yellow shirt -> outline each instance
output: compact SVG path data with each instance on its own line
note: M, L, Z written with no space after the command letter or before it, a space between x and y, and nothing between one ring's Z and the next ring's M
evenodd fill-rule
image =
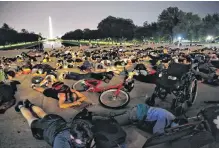
M166 55L168 53L167 49L164 49L163 51Z

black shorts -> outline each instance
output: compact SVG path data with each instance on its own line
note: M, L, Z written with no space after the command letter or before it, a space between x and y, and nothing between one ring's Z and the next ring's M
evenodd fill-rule
M45 140L48 144L52 145L55 137L58 133L66 129L67 129L66 122L62 117L54 114L50 114L41 119L35 120L31 123L31 129L33 136L37 139L41 140Z

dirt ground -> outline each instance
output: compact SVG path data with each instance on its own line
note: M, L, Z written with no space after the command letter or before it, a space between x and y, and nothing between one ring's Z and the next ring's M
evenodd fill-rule
M13 106L4 114L0 116L0 148L50 148L50 146L44 141L37 140L33 137L30 129L27 123L20 113L15 113ZM17 101L21 100L28 99L35 104L41 107L48 113L57 114L61 116L69 122L70 122L80 109L75 108L63 109L58 108L57 101L53 99L46 97L39 93L32 90L30 86L31 86L31 75L24 75L17 78L22 84L18 86L18 90L16 96ZM129 104L125 109L117 110L112 110L104 108L98 104L98 94L94 93L83 93L95 104L87 109L99 114L105 115L111 112L119 113L129 109L139 103L144 103L145 99L145 96L150 96L152 93L155 86L152 84L148 84L136 81L135 82L135 86L130 94L131 100ZM192 116L196 115L198 111L202 108L206 106L202 101L209 100L218 100L219 90L218 92L218 87L213 87L200 83L199 82L198 89L198 93L197 100L194 106L190 110L187 115ZM128 148L141 148L147 139L150 135L140 130L133 126L126 126L125 129L127 133L127 140ZM13 56L18 54L22 52L22 50L17 51L0 51L0 56ZM169 104L171 100L172 96L168 96L167 102L162 102L158 100L156 103L161 107L168 108ZM176 148L172 146L174 145L166 144L164 145L156 146L156 148ZM75 81L69 80L65 80L65 84L66 83L71 86ZM210 148L218 148L219 145L214 145ZM177 145L177 148L185 147L181 144L182 145Z

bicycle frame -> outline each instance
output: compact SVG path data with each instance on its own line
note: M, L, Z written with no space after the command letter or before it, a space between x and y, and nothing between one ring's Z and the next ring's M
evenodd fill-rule
M190 123L175 127L171 128L165 129L165 133L158 135L153 136L146 141L143 147L144 148L149 147L163 143L172 142L176 141L184 137L185 138L189 136L190 137L194 135L194 137L197 133L206 132L210 132L211 134L211 129L208 123L205 119L199 119L197 115L196 117L189 118L189 120L194 119L198 121L196 121L190 122ZM199 128L201 124L205 125L201 128L204 128L202 129ZM203 130L204 129L206 130Z
M109 89L117 89L116 95L118 95L119 92L122 88L124 83L123 82L119 84L110 86L108 87L99 87L102 83L102 81L100 80L85 80L85 84L90 87L87 91L96 92L100 93L101 92L105 91ZM97 83L96 85L91 84L94 82L98 82Z

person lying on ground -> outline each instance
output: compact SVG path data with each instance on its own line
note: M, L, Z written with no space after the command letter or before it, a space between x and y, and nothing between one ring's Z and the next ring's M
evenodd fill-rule
M54 72L57 70L51 66L47 64L37 64L33 66L32 71L32 76L40 76L44 77L49 73Z
M20 112L27 121L31 129L33 137L39 140L45 140L48 144L54 148L83 148L88 147L93 135L90 129L89 125L88 125L84 123L81 125L74 124L72 123L70 127L67 124L67 123L61 116L53 114L48 114L41 108L33 104L28 100L23 101L25 102L19 101L15 107L15 111Z
M32 85L32 87L34 90L44 94L46 97L50 97L54 99L58 100L58 106L63 109L72 107L81 105L81 103L87 100L86 96L81 93L77 92L76 90L70 89L70 87L66 85L62 82L57 82L53 84L51 85L53 86L49 86L47 85L46 87L44 86L37 87L36 85Z
M219 77L219 73L218 69L213 66L210 61L200 61L198 65L198 67L199 71L193 70L193 72L197 75L201 76L202 78L209 79L209 80L212 79L218 79Z
M39 86L44 86L42 87L47 86L45 87L49 86L53 86L51 85L57 82L58 82L57 77L58 76L54 73L48 73L42 81L40 82Z
M82 71L90 71L91 67L92 69L92 65L86 56L84 63L83 62L82 66L78 66L78 68Z
M161 108L153 107L149 106L146 104L138 104L131 109L121 114L114 116L114 118L119 124L123 126L131 124L135 124L141 129L147 132L149 132L155 134L163 133L165 129L165 128L174 127L183 124L187 123L187 120L183 119L180 120L176 118L173 114L166 110ZM94 116L93 119L94 120L106 118L107 117Z
M0 82L7 82L13 79L15 76L19 76L20 75L16 74L17 73L11 70L9 71L5 71L5 70L0 68Z
M56 64L56 69L59 70L57 69L62 69L65 68L63 69L72 68L74 67L73 62L75 62L71 59L63 60L59 59Z
M72 72L69 72L60 74L59 78L60 80L67 79L76 80L89 79L93 79L102 80L105 78L103 77L112 78L114 75L115 74L111 71L108 72L94 73L81 74Z

